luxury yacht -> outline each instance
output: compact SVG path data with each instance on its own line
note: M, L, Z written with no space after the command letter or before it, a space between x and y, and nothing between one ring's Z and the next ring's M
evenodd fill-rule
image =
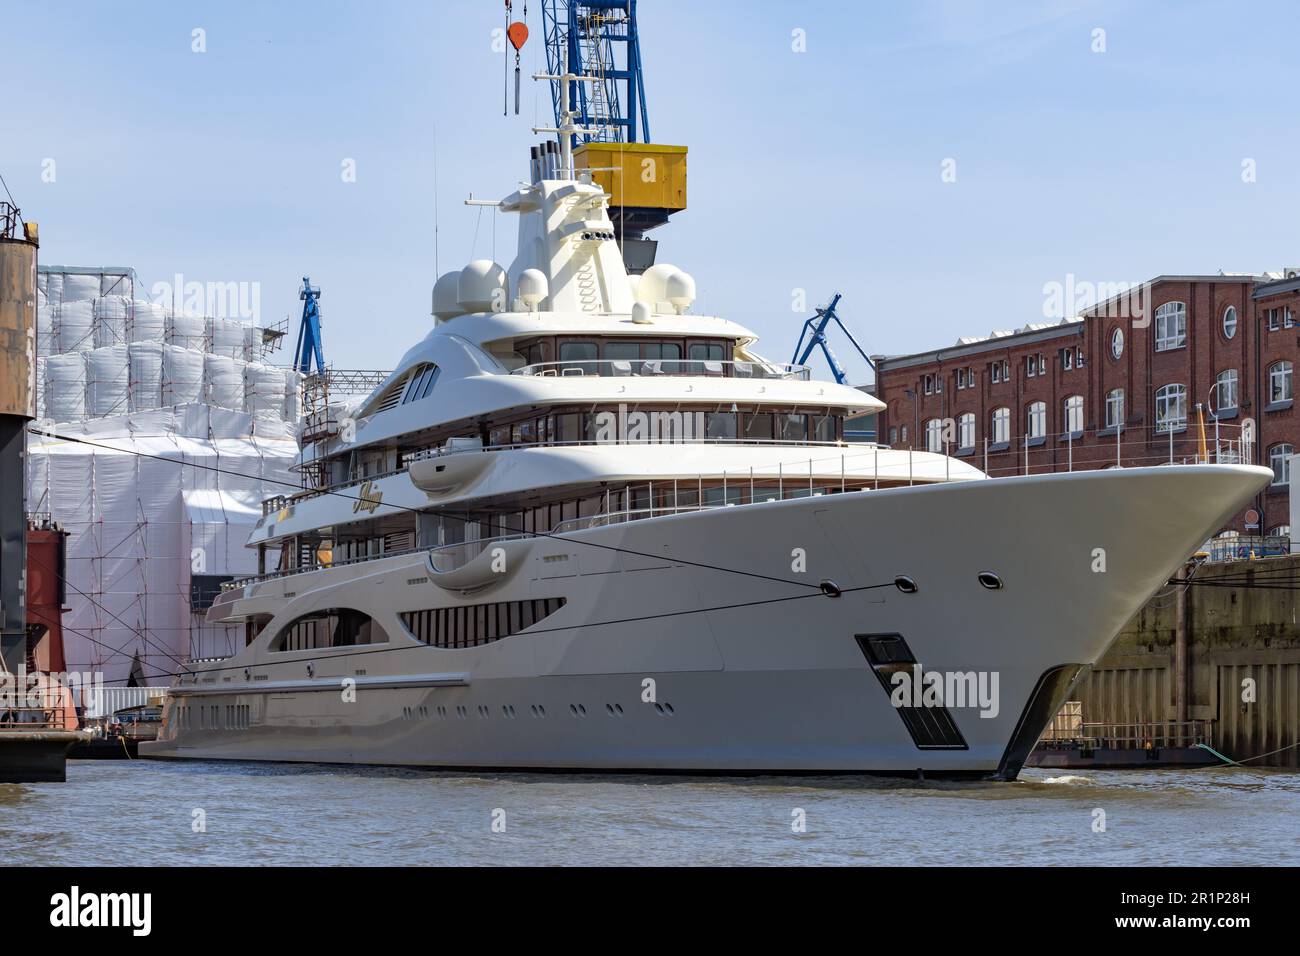
M209 621L242 624L247 644L227 659L191 663L168 697L161 734L140 753L151 757L325 762L453 768L731 773L886 773L1012 778L1078 676L1189 554L1272 478L1267 468L1209 464L989 478L962 459L844 441L844 420L882 408L877 398L761 356L753 332L725 318L693 314L694 280L670 264L629 275L607 207L611 197L572 163L568 131L557 152L534 155L530 178L498 206L519 216L518 255L508 269L482 260L437 279L431 329L349 421L314 423L322 439L304 445L302 465L312 487L269 501L251 539L262 574L232 583L209 610Z

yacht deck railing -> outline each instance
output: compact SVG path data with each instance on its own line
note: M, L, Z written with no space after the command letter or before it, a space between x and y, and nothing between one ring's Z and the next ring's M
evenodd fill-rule
M661 376L726 377L749 379L811 381L811 370L809 366L780 363L733 360L659 359L597 360L593 359L535 363L513 370L510 374L545 377L657 377Z

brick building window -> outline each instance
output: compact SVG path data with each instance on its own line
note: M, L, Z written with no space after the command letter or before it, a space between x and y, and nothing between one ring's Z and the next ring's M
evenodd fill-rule
M999 407L992 412L991 423L991 439L994 444L1007 444L1010 440L1010 409L1005 407Z
M1062 370L1071 370L1073 367L1074 351L1070 348L1065 348L1060 350L1059 355Z
M995 362L990 364L990 381L995 384L1002 382L1004 377L1003 372L1003 362Z
M1029 355L1026 360L1026 373L1027 377L1035 377L1045 372L1044 364L1041 355Z
M1289 468L1290 458L1294 453L1293 446L1287 442L1270 447L1269 454L1269 462L1274 474L1272 486L1284 486L1289 485Z
M1112 356L1115 360L1119 360L1123 354L1125 340L1124 333L1122 328L1117 327L1112 331L1110 343L1110 348Z
M1277 331L1280 327L1280 311L1277 307L1264 310L1267 317L1267 326L1270 331Z
M1032 402L1027 408L1026 431L1026 437L1030 439L1044 438L1046 434L1046 404L1042 402Z
M1220 372L1217 377L1214 392L1214 411L1218 412L1234 410L1238 408L1238 372L1234 368Z
M1293 396L1293 367L1291 361L1281 361L1269 367L1269 404L1274 404L1291 400Z
M1064 411L1066 427L1066 431L1070 433L1082 433L1084 429L1084 401L1082 396L1074 395L1066 398L1064 402Z
M1181 384L1169 384L1158 389L1155 394L1156 430L1158 434L1186 427L1187 409L1186 387Z
M1124 417L1124 390L1121 388L1108 391L1106 401L1106 427L1111 428L1116 428L1123 425Z
M926 422L925 430L926 436L926 450L933 453L941 453L944 449L943 428L944 422L939 419L932 419Z
M1222 329L1224 338L1230 340L1234 338L1238 327L1238 316L1237 311L1234 306L1228 306L1225 310L1222 322Z
M933 394L934 388L934 376L929 374L923 375L923 391L925 395L929 395Z
M1156 351L1163 351L1183 347L1186 343L1186 305L1181 302L1170 302L1162 305L1156 309L1155 317L1156 325Z
M975 447L976 437L976 426L974 413L963 413L958 420L958 444L961 449L971 449Z

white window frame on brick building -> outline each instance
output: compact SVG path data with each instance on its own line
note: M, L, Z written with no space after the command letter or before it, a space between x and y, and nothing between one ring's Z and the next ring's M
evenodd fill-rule
M1010 440L1010 409L1006 407L1000 407L993 410L991 417L991 439L993 444L1008 444Z
M1217 375L1213 393L1214 397L1214 406L1212 410L1216 415L1220 412L1227 411L1235 411L1238 407L1238 394L1239 378L1237 369L1226 369Z
M1080 436L1084 430L1084 398L1080 395L1070 395L1064 401L1065 432Z
M932 453L942 453L944 449L944 423L942 419L932 419L927 421L925 426L926 450Z
M1238 326L1238 315L1235 306L1229 305L1224 312L1222 322L1222 327L1223 335L1226 340L1232 340L1235 336Z
M1187 387L1180 383L1172 383L1163 386L1155 391L1155 432L1164 433L1185 428L1187 423Z
M1118 388L1108 391L1106 399L1106 428L1117 428L1122 427L1124 420L1124 388Z
M958 419L958 445L960 449L974 449L976 440L976 423L974 413L968 412L960 415Z
M1124 330L1117 326L1111 333L1110 349L1112 356L1115 360L1119 360L1123 354L1125 342Z
M1182 302L1167 302L1156 308L1155 317L1156 334L1155 351L1168 351L1186 346L1187 320L1186 304Z
M1026 438L1032 440L1046 437L1046 402L1037 401L1029 404L1027 408L1026 421Z
M1269 382L1269 404L1271 405L1292 400L1293 396L1293 366L1290 361L1282 360L1271 365L1268 370Z
M1269 448L1269 463L1274 473L1274 477L1271 486L1277 487L1282 486L1289 486L1289 475L1290 459L1294 452L1293 446L1288 443L1280 443Z

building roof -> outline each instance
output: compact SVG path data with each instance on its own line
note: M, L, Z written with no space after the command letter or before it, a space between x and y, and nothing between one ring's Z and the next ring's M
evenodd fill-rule
M985 353L997 349L1007 348L1074 335L1082 335L1082 318L1075 316L1052 322L1030 323L1015 331L995 330L985 337L960 337L955 345L918 353L896 356L879 356L872 358L878 368L900 368L928 364L944 359Z
M1105 307L1113 303L1132 296L1136 290L1162 283L1187 282L1214 283L1228 283L1239 284L1245 281L1253 281L1257 284L1269 281L1275 275L1267 273L1237 273L1220 271L1220 273L1211 275L1194 275L1162 274L1146 281L1139 286L1135 286L1095 304L1080 314L1085 317L1095 316Z

